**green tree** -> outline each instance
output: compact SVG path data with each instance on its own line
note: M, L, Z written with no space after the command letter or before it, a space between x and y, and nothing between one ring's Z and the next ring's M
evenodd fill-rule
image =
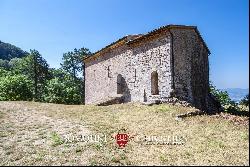
M60 80L63 80L65 76L65 75L69 75L61 68L57 69L53 68L51 68L50 67L49 72L51 79L56 78L60 78Z
M210 93L214 95L216 98L221 104L225 110L226 112L231 113L236 113L241 110L240 109L238 105L235 101L231 100L227 91L222 91L218 89L216 89L216 87L211 84L213 83L210 83Z
M61 64L62 68L70 74L75 78L78 78L80 72L82 76L84 75L82 75L84 68L84 66L83 59L91 54L91 52L86 48L83 48L79 49L74 49L74 51L72 52L68 52L63 54L63 63Z
M21 74L25 75L31 79L32 79L32 57L29 55L23 58L14 58L9 61L10 69L13 74Z
M9 70L10 68L9 61L8 60L4 60L0 59L0 68L2 68L6 70Z
M64 72L64 71L60 69L58 70L53 70L54 78L48 81L45 92L44 93L44 98L46 102L54 103L71 104L80 104L81 102L81 96L79 92L81 91L79 87L79 83L75 82L75 79L69 74Z
M10 75L9 72L10 71L5 70L5 69L0 67L0 77L4 77Z
M9 63L11 67L12 73L17 74L22 74L26 76L31 80L33 85L32 89L34 96L33 96L35 101L42 101L42 94L44 90L47 79L50 79L49 68L49 67L46 61L41 55L38 51L34 50L30 50L30 54L27 56L23 58L15 58L10 60L10 63Z
M82 100L83 103L84 99L84 95L85 93L84 91L85 87L84 83L85 84L84 80L85 78L85 70L84 72L85 66L83 60L84 58L88 57L91 53L89 50L89 49L83 47L83 48L78 49L74 49L74 51L72 52L68 52L63 54L63 62L61 65L63 69L67 72L74 78L74 82L79 83L78 85L80 90L79 92L81 96Z
M247 95L241 100L239 104L247 106L249 106L249 94Z
M210 93L214 95L219 102L220 102L222 106L228 105L232 103L232 100L231 100L227 91L222 91L218 89L211 83L210 84Z
M31 100L32 98L32 93L31 88L30 90L32 84L31 82L26 76L22 75L16 75L10 76L12 75L6 75L8 76L4 76L0 77L0 100L13 100L11 101L20 100Z

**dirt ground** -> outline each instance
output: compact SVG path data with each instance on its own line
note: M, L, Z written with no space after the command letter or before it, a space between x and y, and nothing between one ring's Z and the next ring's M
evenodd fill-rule
M108 106L100 106L66 105L30 102L0 102L0 165L249 165L249 121L248 117L237 117L223 114L212 116L205 115L192 117L181 120L176 119L177 114L193 111L195 109L168 105L165 104L152 106L146 106L138 104L124 104ZM115 135L122 131L130 137L125 147L120 147L116 142ZM105 135L105 140L93 141L85 141L79 140L79 137L93 135ZM157 139L161 136L170 137L177 137L183 142L175 143L171 141L167 144Z

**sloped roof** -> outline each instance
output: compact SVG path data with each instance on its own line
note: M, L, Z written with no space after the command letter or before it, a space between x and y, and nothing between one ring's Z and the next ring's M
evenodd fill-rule
M210 55L210 51L202 37L196 26L178 25L166 25L153 30L145 34L129 35L125 36L110 44L101 49L94 53L90 56L84 59L84 61L89 60L100 55L101 55L102 52L106 51L111 50L114 48L116 48L126 43L127 44L132 44L141 41L161 32L166 30L175 29L191 29L195 30L195 31L198 35L200 39L204 45Z

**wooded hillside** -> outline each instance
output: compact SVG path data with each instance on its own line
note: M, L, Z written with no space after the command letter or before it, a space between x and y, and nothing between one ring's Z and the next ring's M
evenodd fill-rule
M20 48L8 43L3 43L5 42L0 41L0 59L5 60L11 60L13 58L21 58L27 55L29 53L25 51L24 51L21 49Z

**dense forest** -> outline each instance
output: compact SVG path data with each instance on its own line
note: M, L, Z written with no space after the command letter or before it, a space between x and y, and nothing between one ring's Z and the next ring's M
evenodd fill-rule
M42 102L46 102L68 104L82 104L84 101L84 81L83 83L84 75L84 67L83 58L90 55L92 53L86 48L75 49L63 54L62 59L61 67L58 69L50 68L47 62L37 50L31 50L27 52L13 45L7 43L1 42L0 47L0 100L32 100Z

